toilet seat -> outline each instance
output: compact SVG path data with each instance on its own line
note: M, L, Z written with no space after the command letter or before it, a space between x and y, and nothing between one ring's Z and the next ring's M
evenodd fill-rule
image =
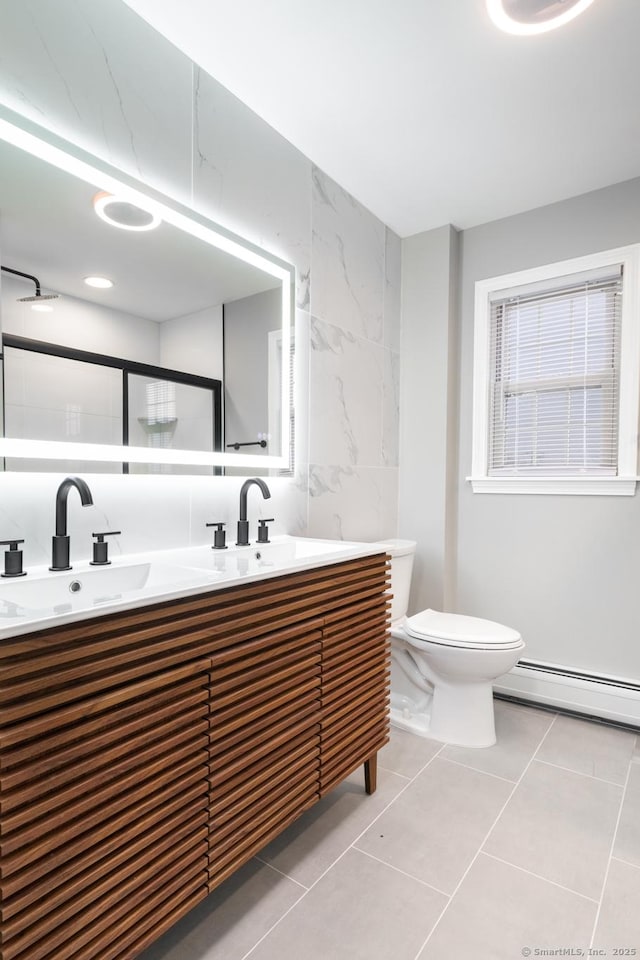
M511 628L488 620L458 614L444 613L428 609L406 619L403 624L404 629L409 636L418 641L427 641L431 644L478 650L503 650L516 649L525 645L519 633Z

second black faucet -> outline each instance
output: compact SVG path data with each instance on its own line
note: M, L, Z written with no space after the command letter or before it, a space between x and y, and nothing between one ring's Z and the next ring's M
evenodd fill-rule
M237 538L236 545L241 546L249 544L249 523L247 517L247 497L248 491L252 485L257 485L261 491L264 499L269 499L271 496L269 489L264 481L258 478L250 478L245 481L242 486L240 491L239 518L237 525Z

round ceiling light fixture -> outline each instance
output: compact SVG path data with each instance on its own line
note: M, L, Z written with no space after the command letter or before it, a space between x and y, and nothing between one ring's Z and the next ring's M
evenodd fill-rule
M103 289L108 289L113 287L113 281L105 277L97 276L88 276L84 278L84 283L94 288Z
M519 35L531 35L546 32L559 27L573 20L588 8L594 0L486 0L487 12L496 26L506 32Z
M125 230L142 232L154 229L161 223L161 218L156 214L122 197L102 191L94 196L93 203L96 214L104 221L111 225Z

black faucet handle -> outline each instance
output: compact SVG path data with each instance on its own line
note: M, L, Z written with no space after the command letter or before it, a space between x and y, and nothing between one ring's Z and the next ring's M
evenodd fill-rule
M116 531L93 532L91 536L97 538L93 545L93 558L90 565L108 565L112 562L108 558L108 544L104 538L113 535L119 535L123 532L118 530Z
M266 518L257 520L259 524L258 535L258 543L269 543L269 531L267 525L269 523L274 522L274 518Z
M219 522L206 522L205 527L215 527L214 536L214 542L211 549L227 549L226 542L225 522Z
M24 539L12 539L8 540L0 541L0 546L9 546L9 550L4 553L4 571L0 576L9 578L26 576L26 571L23 571L23 551L18 549L18 545L24 543Z

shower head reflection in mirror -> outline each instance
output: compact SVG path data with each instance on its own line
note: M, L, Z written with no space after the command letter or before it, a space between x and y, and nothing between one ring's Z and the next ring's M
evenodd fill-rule
M2 297L2 333L205 377L224 379L224 367L232 368L232 358L222 346L222 319L261 314L261 324L244 343L255 343L264 365L259 375L222 383L225 410L261 410L264 420L236 426L229 442L248 442L268 435L269 445L243 448L249 452L232 452L222 435L218 449L180 449L175 445L129 445L113 442L78 442L43 422L40 434L12 427L0 441L0 457L42 461L52 470L60 460L110 464L172 464L183 473L191 467L233 468L233 474L263 468L276 474L290 469L292 431L291 374L294 267L11 111L0 106L0 160L4 174L0 186L0 239L3 262L38 277L46 294L56 294L53 313L39 315L16 303L18 295ZM91 200L101 190L152 213L161 223L149 233L114 229L96 216ZM88 289L83 278L99 273L114 281L111 288ZM269 337L277 335L282 362L269 364ZM276 316L275 325L263 322L267 303ZM3 273L3 289L21 281ZM257 391L259 381L263 395L248 398L240 391ZM74 406L74 400L61 398L61 405ZM107 316L116 326L106 327Z

